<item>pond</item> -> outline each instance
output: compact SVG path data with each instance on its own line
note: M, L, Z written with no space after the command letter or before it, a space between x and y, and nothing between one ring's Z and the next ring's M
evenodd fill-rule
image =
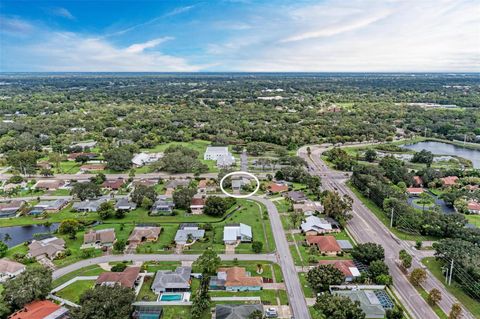
M49 226L39 225L20 226L4 227L0 227L0 240L4 240L6 234L9 234L11 238L9 241L5 242L9 248L21 244L26 241L30 241L34 238L34 234L45 233L53 233L58 227L60 223L54 223Z
M416 151L420 151L424 149L431 152L435 155L448 155L461 157L470 160L472 163L474 168L480 168L480 150L471 149L456 145L441 142L429 141L405 145L401 147L408 149Z

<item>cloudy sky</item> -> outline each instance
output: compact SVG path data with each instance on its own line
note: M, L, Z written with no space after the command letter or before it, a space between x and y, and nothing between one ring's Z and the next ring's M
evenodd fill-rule
M0 72L15 71L291 71L328 72L333 71L480 72L480 0L474 0L277 0L264 1L242 0L169 1L91 0L50 1L2 0L0 4Z

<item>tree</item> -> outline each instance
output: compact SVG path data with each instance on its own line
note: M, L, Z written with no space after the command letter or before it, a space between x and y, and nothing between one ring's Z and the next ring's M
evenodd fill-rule
M234 198L228 197L224 198L217 196L211 196L207 198L204 209L204 212L206 215L219 217L224 215L229 208L233 206L236 202Z
M41 175L45 177L53 176L54 175L52 170L48 168L42 168L40 172Z
M101 191L100 187L96 184L92 182L88 182L86 183L76 183L74 184L71 192L72 196L77 196L80 200L84 201L83 200L95 198L101 195Z
M37 160L39 157L39 152L28 150L30 151L19 151L21 152L14 151L7 154L7 163L11 166L17 170L22 174L26 175L30 175L35 173L37 165Z
M373 278L374 279L381 275L389 275L389 271L388 267L384 262L383 260L375 260L371 262L368 268L368 271L372 279Z
M100 206L97 212L99 216L100 219L104 220L110 218L114 213L114 206L112 202L108 201L100 204Z
M4 283L4 296L6 302L12 310L20 309L20 308L34 300L45 299L51 290L52 288L52 271L42 266L33 266L27 268L25 272L22 273L15 278Z
M451 310L449 314L448 319L458 319L462 318L463 314L463 311L460 303L455 303L454 305L453 303Z
M123 272L127 267L126 263L119 263L115 264L115 265L111 267L111 271L114 272Z
M343 273L332 265L321 265L308 271L306 278L310 286L314 291L319 292L327 291L330 285L337 285L343 282L345 277Z
M200 272L206 277L209 275L215 274L218 267L219 267L221 260L217 253L211 249L207 249L194 263L195 267L199 269L199 273Z
M122 171L126 170L130 168L132 164L131 160L132 160L133 156L129 149L125 148L115 148L105 152L104 157L107 163L106 168L116 171Z
M304 216L302 212L298 211L293 211L288 214L290 221L292 224L293 228L298 228Z
M143 197L141 204L141 207L144 208L148 210L152 207L154 203L151 199L147 197Z
M428 168L431 164L432 164L434 156L433 153L424 149L419 152L416 152L413 157L411 161L411 162L416 163L423 163L427 165Z
M114 250L117 252L123 252L125 249L126 245L126 241L122 239L117 239L113 245Z
M398 307L394 307L393 309L387 309L386 314L386 318L389 319L403 319L404 317L403 309Z
M60 169L60 163L64 158L65 157L56 152L53 152L49 153L48 161L54 164L55 169L56 169L58 173L59 171L61 174Z
M133 290L119 285L112 286L96 286L95 288L87 290L81 295L79 303L81 307L72 309L71 314L71 319L100 319L104 318L129 319L133 309L131 305L135 298L135 294Z
M384 250L382 246L378 244L374 243L363 243L365 244L360 244L354 247L351 254L353 258L364 263L368 265L372 262L376 260L383 260L385 255L384 254Z
M377 153L376 151L372 149L368 149L365 153L365 160L369 162L371 162L375 161L376 157L377 157Z
M415 268L410 274L409 279L413 286L418 287L427 279L427 274L425 270L420 268Z
M89 156L85 154L80 154L82 155L78 155L75 159L75 162L79 163L84 164L90 160L90 157Z
M143 185L137 185L131 195L131 200L139 206L143 206L142 205L144 198L145 198L149 199L152 203L155 202L156 198L157 195L154 187L151 187Z
M106 175L103 173L97 173L96 175L90 178L90 181L95 184L100 185L107 180Z
M253 241L252 244L252 251L257 254L261 252L263 248L263 242L257 241Z
M324 318L333 319L365 319L365 314L360 307L360 303L357 301L353 301L347 297L325 293L318 295L314 308L323 315Z
M0 241L0 258L4 257L5 256L7 251L8 251L8 246L2 241Z
M154 169L157 171L166 171L172 173L202 173L208 171L208 166L200 161L198 158L198 152L194 150L190 149L186 147L177 145L168 147L164 152L163 158L158 162L153 165Z
M248 319L263 319L263 312L259 310L256 310L252 312L248 317Z
M402 264L402 266L406 269L410 268L412 264L412 256L409 254L403 249L399 252L399 259L401 260Z
M210 297L208 292L209 282L209 278L205 276L201 277L201 282L194 297L193 296L191 311L191 319L201 319L204 313L210 306Z
M71 240L76 238L76 234L80 227L80 225L78 221L74 219L66 219L61 222L58 231L61 234L67 234Z
M435 306L439 302L441 301L442 297L440 290L433 288L429 293L427 301L431 306Z
M191 201L193 197L197 192L198 191L194 188L188 187L178 187L173 193L173 201L175 205L176 208L184 209L188 209L190 207Z
M420 200L419 198L418 203L422 205L422 211L425 211L425 206L430 205L433 203L433 198L429 195L426 193L422 193L418 196L420 196Z
M339 222L343 227L352 217L351 213L353 201L352 198L345 194L342 198L337 192L326 191L323 197L322 202L324 207L324 211L326 215L333 218Z

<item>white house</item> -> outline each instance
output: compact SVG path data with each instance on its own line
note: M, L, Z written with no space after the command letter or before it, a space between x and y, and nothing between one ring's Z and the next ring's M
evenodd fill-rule
M223 240L225 244L234 244L240 241L241 242L251 242L252 240L252 231L250 226L240 223L239 224L235 224L227 225L224 227L224 233Z
M24 271L25 271L26 266L22 264L5 258L1 258L3 259L0 259L0 282L4 282L8 279L14 278L15 277Z
M235 163L235 159L231 153L229 152L228 147L226 147L208 146L204 154L204 160L213 160L217 162L217 166L223 167L227 167L232 165Z
M328 233L336 231L337 230L333 229L332 224L328 221L326 219L320 218L316 216L309 216L304 220L306 221L301 224L301 230L307 235L315 235L324 233Z
M142 152L142 153L135 154L133 158L132 157L132 162L136 167L140 167L145 165L148 164L156 162L162 158L163 157L163 153L146 153Z

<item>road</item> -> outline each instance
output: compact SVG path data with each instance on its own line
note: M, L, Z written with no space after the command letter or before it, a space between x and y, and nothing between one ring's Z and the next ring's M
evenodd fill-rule
M347 177L345 173L332 170L322 161L320 155L326 149L322 148L310 146L311 150L311 156L309 157L305 146L299 150L298 155L307 160L311 168L310 173L321 177L324 189L335 190L342 195L349 195L353 200L353 217L349 222L347 226L348 230L359 243L371 242L380 243L385 249L385 262L389 267L393 280L397 295L408 311L414 318L423 319L431 319L438 318L431 308L418 293L398 267L395 262L401 249L408 251L414 258L411 269L421 267L420 260L425 254L419 254L407 242L400 240L389 231L387 227L365 206L345 184ZM442 299L439 305L444 312L448 314L451 308L452 304L458 302L432 274L427 271L428 275L427 280L423 286L428 292L433 288L439 289L442 294ZM474 319L473 315L464 309L464 319Z
M265 205L267 209L277 250L278 262L282 270L290 305L295 318L305 319L310 318L310 315L302 288L300 283L299 278L289 247L277 208L270 200L252 195L251 199L261 203Z

